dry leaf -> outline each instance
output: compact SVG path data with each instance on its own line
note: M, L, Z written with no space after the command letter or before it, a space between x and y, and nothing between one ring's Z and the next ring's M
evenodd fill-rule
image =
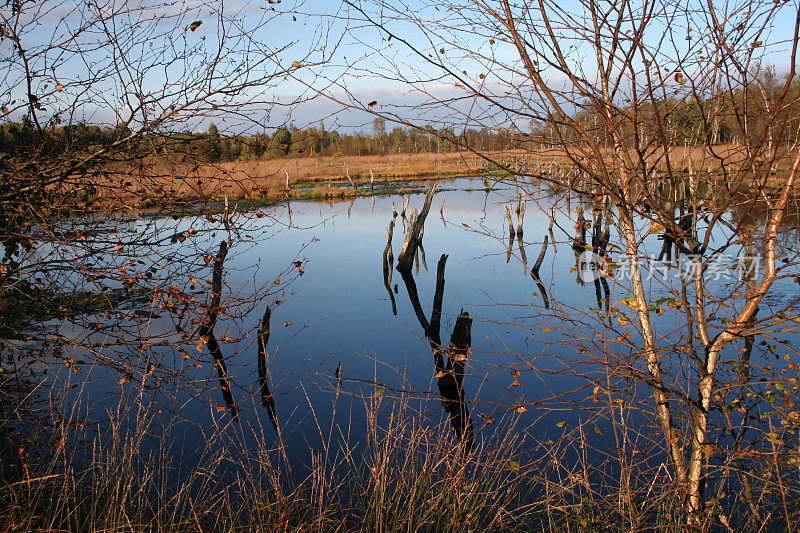
M191 24L189 27L192 32L194 32L202 23L203 22L199 20L191 23Z
M371 108L373 108L377 106L378 104L378 102L374 100L367 105Z

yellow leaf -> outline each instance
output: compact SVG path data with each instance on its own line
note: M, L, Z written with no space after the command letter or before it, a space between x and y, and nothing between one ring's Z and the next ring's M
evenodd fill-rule
M639 307L635 297L628 297L621 299L619 302L623 304L632 310L637 311Z
M55 88L58 93L59 91L59 93L63 91L63 86L61 84L57 84Z
M684 84L685 83L685 79L683 74L679 72L677 73L676 73L674 78L676 82L680 84Z
M295 60L295 61L292 62L292 67L296 68L300 68L302 65L300 61Z

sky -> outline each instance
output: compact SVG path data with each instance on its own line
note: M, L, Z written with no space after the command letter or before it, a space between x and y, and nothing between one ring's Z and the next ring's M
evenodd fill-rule
M43 122L56 116L63 123L81 121L111 125L130 118L133 125L160 119L164 128L202 130L213 120L224 133L268 131L289 121L300 127L322 123L329 129L369 131L376 112L418 125L509 125L519 111L541 112L541 97L533 91L506 30L470 0L451 2L418 0L375 2L352 0L364 13L343 2L275 0L209 2L205 0L103 0L97 3L43 0L23 4L20 14L1 8L2 25L24 50ZM701 33L708 19L687 14L707 4L692 2L654 2L660 20L645 33L644 44L662 50L651 59L670 77L677 58L690 81L707 79L708 51ZM779 73L786 70L788 44L798 10L797 2L717 2L718 15L726 20L725 34L734 35L738 24L747 14L766 31L741 34L740 46L746 48L756 41ZM574 27L587 22L577 0L545 3L553 16L563 18L564 26L554 25L558 41L574 70L589 80L596 76L593 51L575 35ZM14 40L3 32L0 41L0 95L7 119L16 120L27 110L25 67ZM558 90L571 88L562 72L544 65L556 53L544 41L529 35L531 48L540 54L543 77ZM541 29L521 5L513 4L521 30L527 21ZM473 89L491 97L493 101L473 97ZM452 74L444 76L437 64L449 66ZM690 84L674 89L684 95ZM665 35L675 37L671 42L661 41ZM207 104L191 103L198 98Z

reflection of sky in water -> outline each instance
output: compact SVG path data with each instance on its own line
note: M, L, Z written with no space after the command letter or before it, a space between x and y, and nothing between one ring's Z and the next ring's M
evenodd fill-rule
M398 271L393 274L392 286L397 285L395 317L383 281L381 261L393 204L400 210L400 196L371 198L334 203L291 202L291 230L281 226L289 222L286 204L262 209L278 218L252 218L241 232L244 239L251 234L256 242L233 245L225 264L223 300L232 293L243 298L277 278L296 258L303 259L304 274L265 302L283 302L273 309L268 353L271 359L271 386L285 438L299 454L318 438L315 417L324 426L331 421L334 398L338 398L337 422L350 425L354 435L363 435L363 397L374 393L373 379L428 399L428 414L444 419L434 377L433 357ZM430 319L439 256L448 253L441 334L444 345L449 341L456 317L462 308L472 315L472 352L464 385L480 440L493 426L482 429L476 414L491 415L513 410L513 406L572 390L583 383L568 374L576 369L601 379L603 368L581 363L587 357L560 343L568 326L592 337L594 327L610 339L625 332L614 319L611 331L596 307L594 283L576 284L575 256L570 246L574 231L577 202L573 199L567 212L565 198L557 199L556 244L550 243L539 274L553 301L573 322L567 326L556 309L544 310L538 290L522 264L516 241L510 261L506 262L507 229L505 208L516 194L511 187L486 194L479 179L440 184L447 191L436 194L425 228L424 243L427 271L421 263L415 278L423 310ZM190 344L191 361L155 346L152 351L165 357L161 364L183 368L201 392L174 387L164 379L155 397L189 422L183 429L171 424L172 433L188 431L189 442L200 438L194 424L209 425L212 417L226 424L229 416L215 407L224 405L208 350L202 352L199 369L192 366L198 353ZM216 337L243 337L238 343L222 344L244 426L261 427L268 443L273 433L257 393L255 332L264 310L260 304L243 317L234 320L221 316L216 329ZM528 266L533 265L548 229L552 201L541 192L541 205L528 201L524 233ZM189 254L215 253L225 231L217 231L213 236L202 233L182 245L166 245L160 256L167 259L177 247ZM95 382L89 392L106 399L96 407L102 410L115 401L120 375L115 373ZM555 432L554 420L577 420L579 412L560 412L540 420L532 432L539 437ZM194 217L166 223L168 227L204 229L213 223ZM682 322L673 311L655 320L659 332L669 332ZM396 218L392 251L397 259L404 239L401 217ZM344 394L331 393L331 376L341 361ZM151 322L149 332L169 332L174 326L161 309L162 319ZM657 277L645 281L653 299L669 294ZM775 287L782 302L797 295L790 279ZM628 295L623 282L610 284L612 306ZM524 426L538 419L544 412L534 404L521 416ZM647 249L657 253L662 243L653 235L646 237ZM521 370L520 387L511 387L510 367ZM413 195L409 210L422 207L423 195ZM567 397L581 401L591 394L589 389ZM630 349L614 345L610 350L624 356ZM444 225L438 212L445 194ZM210 278L210 267L206 267L197 278ZM592 208L586 205L585 218L592 221ZM564 375L539 374L534 368ZM203 304L206 294L198 294L197 301ZM722 290L727 279L714 286Z

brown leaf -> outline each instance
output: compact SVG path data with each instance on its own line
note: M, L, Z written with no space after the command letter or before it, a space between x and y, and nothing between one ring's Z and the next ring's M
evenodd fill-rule
M373 100L367 105L371 108L372 108L376 107L378 104L378 102Z
M191 24L189 27L192 32L194 32L202 23L203 22L199 20L191 23Z

